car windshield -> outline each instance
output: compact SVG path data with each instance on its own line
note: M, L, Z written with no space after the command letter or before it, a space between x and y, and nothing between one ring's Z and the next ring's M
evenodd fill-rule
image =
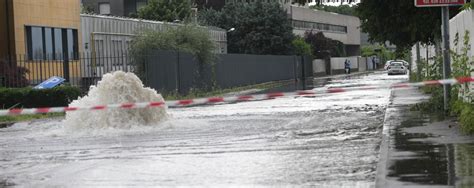
M404 65L400 62L395 62L390 65L392 66L400 66Z

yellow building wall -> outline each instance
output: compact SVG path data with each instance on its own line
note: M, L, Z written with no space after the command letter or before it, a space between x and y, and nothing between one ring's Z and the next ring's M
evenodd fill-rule
M78 33L78 49L81 50L80 46L82 46L81 42L80 23L80 0L13 0L14 27L15 35L16 54L23 55L27 53L26 40L26 26L36 26L60 28L64 28L77 29ZM42 61L44 62L33 61L27 62L25 67L27 67L30 71L29 75L26 76L32 80L37 80L32 78L37 78L40 76L46 77L55 76L48 69L53 67L61 71L55 75L62 75L62 61L57 60L53 61ZM71 61L69 65L70 73L70 77L79 77L80 69L80 62L76 61Z

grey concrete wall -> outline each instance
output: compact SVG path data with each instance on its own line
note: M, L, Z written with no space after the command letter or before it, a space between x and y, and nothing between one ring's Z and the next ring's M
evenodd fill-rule
M344 63L346 59L350 60L351 64L351 69L358 69L358 57L334 57L336 58L331 58L331 67L333 70L344 69Z
M358 57L358 65L359 71L367 71L367 58L365 57Z
M267 55L263 56L259 55L233 54L229 54L225 55L221 55L216 66L216 80L219 87L226 88L254 84L272 81L294 79L297 72L295 65L295 57L291 56L279 56Z
M319 76L326 75L326 64L325 60L321 59L316 59L312 61L313 65L313 72L314 76Z

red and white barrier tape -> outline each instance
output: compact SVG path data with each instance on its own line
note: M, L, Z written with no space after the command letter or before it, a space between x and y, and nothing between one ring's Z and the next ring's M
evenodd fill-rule
M280 92L263 94L226 97L216 97L193 99L181 100L162 102L150 102L130 103L118 104L102 105L86 107L61 107L41 108L19 109L18 108L6 110L0 110L0 116L32 114L38 114L59 112L82 111L90 111L112 109L118 108L121 109L133 109L155 107L162 107L166 106L171 107L180 107L200 105L208 104L225 103L248 101L272 99L287 96L306 96L330 93L337 93L361 90L370 90L386 88L395 88L393 89L408 88L435 85L452 85L470 82L474 82L474 77L463 77L463 78L427 81L415 83L400 83L387 86L366 86L358 87L336 88L330 88L320 91L308 90L292 92Z

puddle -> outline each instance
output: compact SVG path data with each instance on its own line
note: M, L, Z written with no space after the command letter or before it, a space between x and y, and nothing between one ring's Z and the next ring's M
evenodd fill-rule
M462 135L457 128L453 119L441 117L437 114L426 114L416 111L405 113L404 121L396 128L392 131L392 146L395 152L391 154L393 163L389 164L389 171L388 176L401 182L423 185L444 185L460 187L470 187L474 186L474 137Z

